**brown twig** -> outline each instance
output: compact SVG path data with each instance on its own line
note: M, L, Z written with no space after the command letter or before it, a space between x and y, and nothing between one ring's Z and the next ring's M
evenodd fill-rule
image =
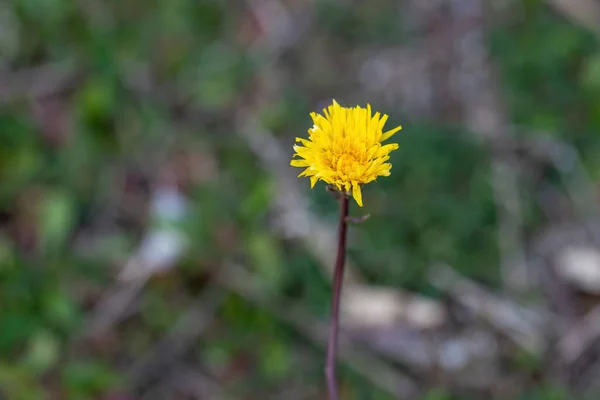
M326 186L326 190L335 200L339 201L342 195L342 193L337 190L336 189L333 185L328 185Z
M360 224L364 222L368 219L370 218L370 214L367 214L360 217L354 217L350 216L346 217L346 222L356 224Z
M329 333L326 364L325 371L330 400L339 400L338 388L336 380L336 361L339 326L339 316L341 292L343 279L346 249L347 225L347 221L349 206L349 199L347 195L342 193L340 197L340 216L338 234L338 242L337 255L334 274L333 290L332 295Z

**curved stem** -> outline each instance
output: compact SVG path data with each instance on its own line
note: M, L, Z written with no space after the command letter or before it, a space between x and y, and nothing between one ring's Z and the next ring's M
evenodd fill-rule
M340 193L340 216L338 232L338 243L336 263L335 266L331 304L330 322L326 363L325 372L330 400L339 400L338 388L336 380L336 363L339 326L339 318L340 302L344 270L346 249L347 221L349 206L349 197L344 193Z

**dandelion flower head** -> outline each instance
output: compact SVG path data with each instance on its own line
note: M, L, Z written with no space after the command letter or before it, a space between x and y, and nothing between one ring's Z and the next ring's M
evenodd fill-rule
M358 205L362 207L362 197L361 186L377 179L378 176L390 176L391 164L387 162L390 158L389 153L398 148L397 144L381 144L402 128L399 126L383 133L383 127L389 116L377 112L372 116L370 104L365 108L358 106L351 108L340 106L334 99L332 104L327 109L323 109L323 114L310 113L315 126L308 130L309 139L295 138L300 144L294 145L294 157L291 162L292 166L306 168L299 176L310 177L311 189L319 179L346 193L351 192Z

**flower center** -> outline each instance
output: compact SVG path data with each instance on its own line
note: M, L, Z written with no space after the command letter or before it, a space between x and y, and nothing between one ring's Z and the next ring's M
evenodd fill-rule
M340 173L348 175L352 168L352 167L356 165L358 161L355 155L351 153L347 153L337 156L339 157L334 157L333 169Z
M345 145L340 146L340 148L333 152L329 152L329 165L332 171L334 171L338 176L344 180L356 180L360 178L364 169L362 167L365 162L365 151L361 151L354 143L345 143Z

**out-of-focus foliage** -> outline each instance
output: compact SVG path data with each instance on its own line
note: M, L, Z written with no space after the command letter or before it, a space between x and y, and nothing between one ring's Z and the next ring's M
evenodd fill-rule
M399 46L409 41L399 19L403 2L384 1L358 2L316 1L311 28L275 64L285 84L260 101L254 99L258 77L270 63L247 48L261 33L246 3L211 0L122 0L118 1L16 0L0 4L0 76L0 127L0 390L11 399L88 399L117 392L139 397L155 382L132 383L133 367L164 337L231 260L247 265L267 303L283 307L290 299L304 306L305 310L325 321L329 305L329 285L317 260L298 244L274 234L270 221L274 197L281 188L238 134L237 115L249 104L263 104L254 113L291 153L292 138L309 128L308 112L332 97L344 103L371 101L356 90L356 76L344 70L355 49ZM369 281L438 296L426 279L430 264L444 261L466 276L495 287L499 285L496 208L490 186L489 152L462 127L411 117L389 106L390 124L402 124L391 176L364 190L365 204L372 216L365 224L351 228L349 254ZM508 16L496 23L488 38L510 119L522 136L545 132L575 144L594 177L600 177L600 51L596 38L549 10L542 1L527 1L521 19ZM239 398L284 398L284 390L297 390L315 398L324 395L322 373L323 351L275 312L225 288L223 298L214 308L214 317L182 358L214 379L228 393ZM192 244L176 268L151 279L123 320L84 346L78 341L95 307L154 222L148 212L152 188L160 181L174 179L191 200L188 219L182 225ZM346 399L389 398L381 390L345 366L340 373ZM323 189L308 193L313 213L334 223L337 206ZM522 400L566 399L561 388L523 383ZM534 232L543 221L531 199L526 205L527 231ZM439 388L423 395L426 400L460 399Z

